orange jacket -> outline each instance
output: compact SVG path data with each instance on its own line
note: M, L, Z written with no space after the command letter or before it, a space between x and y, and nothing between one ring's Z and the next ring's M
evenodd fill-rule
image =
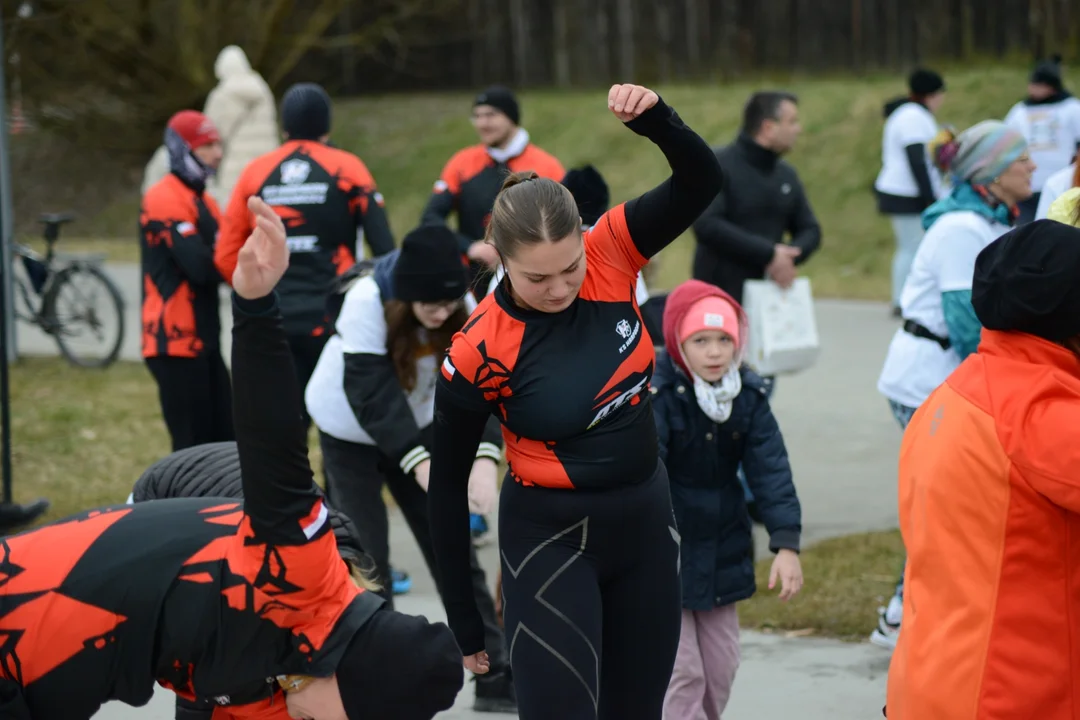
M192 189L173 173L169 173L147 191L142 200L140 211L140 247L142 274L142 352L144 357L197 357L208 349L217 350L220 341L219 290L221 278L215 266L213 256L218 232L219 208L210 194Z
M970 356L919 408L904 434L899 465L900 526L908 553L902 627L888 677L887 717L892 720L1076 720L1080 713L1080 564L1080 358L1064 347L1030 335L984 330L978 352Z

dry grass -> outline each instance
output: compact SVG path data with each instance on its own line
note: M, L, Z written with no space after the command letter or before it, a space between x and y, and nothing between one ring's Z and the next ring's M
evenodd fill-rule
M44 521L55 519L92 507L124 502L135 481L149 465L170 452L170 440L161 416L155 383L143 363L119 362L101 371L75 370L58 358L22 358L12 368L12 452L15 499L24 502L43 495L53 504ZM311 459L317 478L321 478L321 458L313 431Z
M760 561L756 569L758 592L752 599L739 604L739 616L743 627L769 631L781 631L828 636L857 641L865 640L877 622L875 608L886 603L893 593L904 556L899 530L852 535L823 541L803 551L801 558L805 584L799 595L785 603L776 598L778 590L768 590L767 585L771 559Z
M876 213L871 186L879 168L883 102L903 91L902 77L886 75L852 79L799 79L780 84L799 94L804 133L791 159L800 174L824 230L823 250L805 267L819 296L886 299L893 241L887 222ZM467 119L471 96L466 93L429 93L342 100L335 108L334 142L364 158L386 197L393 229L399 238L415 225L442 166L455 151L476 141ZM531 91L522 93L523 123L537 143L557 155L568 167L593 162L608 179L614 201L623 201L651 187L667 174L663 158L649 143L626 131L606 110L604 90L572 91ZM1023 93L1027 68L983 65L977 69L945 69L950 93L940 118L962 129L986 118L1002 117ZM713 144L727 143L734 137L746 95L769 84L759 82L717 86L663 86L658 89L691 126ZM98 247L118 261L138 258L133 226L137 213L137 197L129 197L104 208L98 217L71 225L71 234L119 240L69 244L69 249ZM657 286L670 287L688 276L693 238L687 234L660 256Z

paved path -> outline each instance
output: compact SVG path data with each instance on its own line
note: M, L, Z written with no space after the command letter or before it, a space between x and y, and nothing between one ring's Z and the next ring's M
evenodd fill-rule
M742 661L724 720L864 720L881 716L888 655L868 644L850 644L816 638L788 638L744 631L742 639ZM396 609L436 620L446 620L420 553L401 516L395 513L392 517L391 532L394 564L409 571L415 583L412 592L395 600ZM96 717L100 720L172 720L173 695L160 689L147 708L132 708L115 703L106 706ZM472 684L467 682L453 709L439 716L440 720L509 720L513 715L480 714L472 712ZM498 561L495 548L490 546L481 551L481 559L492 580Z
M779 378L773 403L788 445L803 506L805 542L851 533L896 526L895 467L900 434L875 384L888 342L896 327L885 304L822 300L817 303L817 317L823 349L818 365L803 374ZM856 720L880 716L888 657L875 648L816 639L788 639L748 633L744 636L743 660L726 718ZM399 516L394 516L394 563L412 573L416 587L411 595L401 599L400 609L442 618L442 612L419 553ZM107 268L125 294L128 331L122 354L125 359L139 360L139 280L136 265L112 264ZM162 692L147 709L109 708L100 715L104 720L135 718L171 720L170 699ZM20 323L18 341L20 354L56 354L52 341ZM454 711L445 715L448 720L483 717L469 712L471 687L467 686ZM228 302L222 304L225 349L228 353L230 320ZM494 568L497 561L493 548L482 553L487 567Z

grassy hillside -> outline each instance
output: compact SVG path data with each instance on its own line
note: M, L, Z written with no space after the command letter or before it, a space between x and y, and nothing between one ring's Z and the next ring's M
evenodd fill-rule
M790 159L800 173L824 229L823 249L806 267L819 296L885 299L888 294L888 271L893 243L887 222L876 214L871 186L879 168L883 102L903 91L903 79L897 75L872 78L797 80L782 85L800 95L804 134ZM434 93L341 101L336 105L334 142L359 154L368 164L387 199L392 225L399 238L415 223L441 167L453 152L476 139L467 120L471 95ZM593 162L607 178L615 201L625 200L661 181L667 171L662 156L651 144L624 129L607 111L605 91L529 92L522 94L523 123L538 144L557 155L568 166ZM949 95L941 114L942 121L963 128L985 118L1002 117L1023 92L1026 80L1025 67L946 71ZM689 124L713 144L727 143L734 136L746 95L764 83L712 87L659 86L658 90ZM129 198L106 209L98 218L76 231L80 234L129 237L136 204ZM688 233L661 256L657 285L668 286L688 276L692 239ZM126 255L132 247L125 239Z

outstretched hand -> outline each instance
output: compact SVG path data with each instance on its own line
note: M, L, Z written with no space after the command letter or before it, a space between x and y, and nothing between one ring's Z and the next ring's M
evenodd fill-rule
M271 293L289 266L289 255L284 224L275 211L258 196L248 198L248 209L254 214L255 226L239 252L232 280L233 289L241 298L252 299L263 297Z
M657 104L659 98L657 94L649 89L642 86L630 84L617 84L610 87L608 99L608 107L623 123L634 119L650 108Z

